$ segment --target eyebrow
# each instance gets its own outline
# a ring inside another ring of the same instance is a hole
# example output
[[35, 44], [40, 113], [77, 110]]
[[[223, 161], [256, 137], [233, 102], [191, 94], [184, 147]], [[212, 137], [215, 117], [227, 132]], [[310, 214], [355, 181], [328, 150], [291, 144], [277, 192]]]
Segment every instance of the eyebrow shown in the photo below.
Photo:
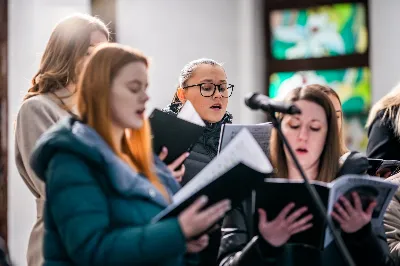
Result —
[[[300, 120], [300, 119], [299, 115], [292, 115], [290, 119], [293, 119]], [[323, 123], [321, 120], [317, 119], [313, 119], [309, 122], [318, 122]]]
[[[212, 83], [214, 81], [211, 79], [203, 79], [205, 80], [201, 80], [200, 83], [204, 82], [208, 82]], [[220, 80], [221, 83], [225, 83], [228, 81], [224, 80]]]
[[342, 110], [336, 110], [337, 113], [342, 113]]
[[133, 84], [137, 84], [141, 85], [142, 83], [142, 82], [136, 79], [132, 80], [131, 80], [126, 83], [128, 85]]

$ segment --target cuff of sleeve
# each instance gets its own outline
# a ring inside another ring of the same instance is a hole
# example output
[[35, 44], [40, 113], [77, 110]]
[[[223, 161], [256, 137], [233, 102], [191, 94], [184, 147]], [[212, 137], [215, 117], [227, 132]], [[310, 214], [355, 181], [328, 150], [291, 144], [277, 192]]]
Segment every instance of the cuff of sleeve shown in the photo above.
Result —
[[276, 247], [270, 244], [261, 237], [259, 237], [256, 244], [256, 247], [260, 255], [263, 259], [263, 260], [270, 261], [274, 261], [282, 254], [284, 250], [284, 246]]
[[342, 234], [343, 238], [348, 239], [350, 238], [356, 240], [361, 240], [369, 237], [373, 234], [372, 227], [371, 223], [369, 223], [357, 231], [352, 233], [348, 233], [342, 232]]

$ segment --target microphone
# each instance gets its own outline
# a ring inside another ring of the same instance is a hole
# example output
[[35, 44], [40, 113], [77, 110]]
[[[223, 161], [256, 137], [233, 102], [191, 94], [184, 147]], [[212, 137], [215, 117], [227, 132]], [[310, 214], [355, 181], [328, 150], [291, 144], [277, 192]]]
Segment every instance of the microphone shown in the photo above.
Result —
[[300, 114], [301, 112], [299, 108], [292, 104], [289, 104], [281, 102], [274, 101], [272, 100], [268, 97], [264, 95], [257, 93], [251, 93], [245, 97], [245, 104], [250, 108], [254, 110], [260, 109], [267, 112], [278, 112], [286, 114]]

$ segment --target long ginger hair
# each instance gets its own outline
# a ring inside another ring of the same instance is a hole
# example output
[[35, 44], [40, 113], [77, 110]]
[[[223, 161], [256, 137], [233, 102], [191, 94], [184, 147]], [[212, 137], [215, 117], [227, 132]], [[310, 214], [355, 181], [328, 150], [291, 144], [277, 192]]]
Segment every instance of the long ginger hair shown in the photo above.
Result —
[[155, 172], [155, 168], [153, 158], [153, 152], [151, 138], [151, 130], [149, 121], [145, 120], [143, 126], [139, 129], [126, 129], [121, 145], [121, 151], [117, 149], [112, 137], [111, 113], [110, 100], [110, 90], [113, 81], [123, 67], [130, 63], [139, 62], [144, 64], [148, 67], [148, 59], [141, 52], [123, 45], [107, 43], [97, 46], [88, 60], [83, 69], [77, 85], [77, 105], [78, 111], [82, 120], [97, 131], [97, 132], [120, 158], [124, 160], [129, 164], [137, 171], [147, 177], [152, 184], [168, 199], [168, 194]]

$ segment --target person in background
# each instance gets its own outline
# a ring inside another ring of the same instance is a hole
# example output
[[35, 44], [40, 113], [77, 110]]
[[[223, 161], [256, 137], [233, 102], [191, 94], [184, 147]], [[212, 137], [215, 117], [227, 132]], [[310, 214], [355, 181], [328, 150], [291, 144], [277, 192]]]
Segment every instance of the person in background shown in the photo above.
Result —
[[400, 114], [399, 110], [400, 102], [400, 84], [395, 87], [387, 94], [376, 103], [372, 107], [367, 120], [366, 126], [368, 129], [368, 142], [366, 154], [368, 158], [388, 160], [396, 160], [400, 161], [400, 152], [399, 154], [400, 147]]
[[[392, 199], [388, 207], [384, 216], [384, 226], [389, 247], [390, 254], [396, 265], [400, 265], [400, 189], [398, 189], [396, 193]], [[386, 179], [386, 180], [394, 183], [400, 186], [400, 173], [398, 173]]]
[[[319, 89], [326, 94], [327, 94], [333, 105], [336, 112], [336, 116], [338, 124], [339, 133], [340, 151], [341, 156], [339, 161], [341, 166], [338, 175], [339, 176], [350, 171], [354, 171], [358, 173], [362, 173], [368, 169], [369, 165], [368, 160], [362, 153], [355, 151], [351, 151], [347, 148], [346, 143], [346, 137], [343, 128], [343, 113], [341, 101], [339, 96], [336, 91], [331, 88], [327, 86], [317, 84], [313, 84], [312, 87]], [[354, 170], [346, 169], [348, 168], [352, 168]]]
[[336, 92], [336, 91], [331, 88], [327, 86], [315, 84], [313, 84], [313, 87], [318, 88], [323, 92], [327, 94], [333, 105], [336, 113], [336, 117], [337, 119], [339, 132], [340, 150], [341, 155], [344, 155], [349, 152], [349, 150], [346, 146], [345, 141], [345, 135], [343, 129], [343, 115], [342, 104], [339, 96]]
[[0, 266], [11, 266], [11, 264], [9, 256], [7, 244], [5, 240], [1, 237], [0, 238]]
[[[181, 71], [179, 78], [179, 85], [171, 103], [163, 111], [177, 116], [184, 103], [188, 100], [192, 103], [195, 109], [206, 124], [205, 131], [194, 146], [184, 163], [185, 174], [181, 177], [181, 184], [184, 186], [208, 164], [217, 154], [221, 128], [224, 123], [232, 123], [232, 115], [227, 110], [228, 101], [233, 92], [234, 85], [228, 83], [226, 71], [221, 64], [211, 59], [202, 58], [192, 61], [185, 65]], [[210, 234], [210, 244], [201, 254], [201, 265], [208, 266], [216, 265], [216, 262], [220, 239], [220, 230], [216, 230]]]
[[39, 69], [32, 79], [32, 85], [25, 97], [17, 115], [15, 131], [15, 159], [18, 171], [25, 183], [36, 199], [37, 213], [37, 219], [30, 236], [27, 255], [28, 266], [43, 266], [42, 248], [43, 230], [43, 210], [45, 203], [45, 185], [34, 173], [29, 164], [30, 155], [37, 140], [45, 131], [66, 115], [73, 110], [75, 95], [75, 88], [80, 70], [84, 62], [96, 45], [109, 40], [109, 31], [105, 24], [97, 18], [83, 14], [75, 14], [60, 21], [53, 30], [42, 57]]
[[78, 99], [77, 107], [79, 115], [64, 119], [40, 138], [32, 154], [31, 165], [36, 174], [46, 183], [45, 238], [44, 244], [45, 266], [62, 263], [70, 265], [183, 265], [196, 265], [196, 258], [191, 254], [201, 251], [208, 243], [208, 237], [202, 233], [224, 216], [231, 206], [227, 199], [206, 208], [207, 198], [203, 196], [185, 210], [178, 216], [155, 222], [151, 220], [172, 202], [172, 196], [180, 187], [166, 166], [152, 152], [150, 124], [144, 117], [146, 103], [149, 98], [147, 94], [148, 80], [148, 60], [142, 53], [129, 47], [117, 44], [102, 44], [97, 47], [86, 64], [77, 87]]
[[[346, 265], [337, 249], [336, 244], [332, 243], [322, 252], [316, 249], [298, 244], [288, 244], [287, 242], [291, 236], [304, 231], [312, 227], [312, 216], [307, 213], [307, 206], [297, 206], [293, 203], [288, 204], [274, 220], [269, 220], [265, 210], [259, 209], [258, 229], [260, 236], [254, 243], [250, 242], [254, 236], [249, 233], [257, 230], [251, 227], [256, 223], [249, 222], [254, 214], [252, 208], [247, 206], [255, 206], [251, 199], [247, 199], [242, 205], [228, 213], [223, 222], [221, 244], [218, 262], [222, 266], [247, 265], [306, 265], [310, 266], [323, 265]], [[307, 177], [311, 180], [330, 182], [336, 178], [340, 169], [339, 159], [341, 155], [341, 148], [336, 112], [329, 98], [318, 86], [309, 85], [292, 90], [286, 97], [284, 101], [296, 105], [303, 113], [295, 115], [280, 115], [280, 119], [283, 133], [294, 151]], [[362, 210], [358, 194], [354, 192], [353, 197], [355, 204], [351, 204], [346, 198], [342, 197], [335, 205], [332, 217], [340, 226], [345, 243], [357, 265], [390, 265], [394, 265], [389, 257], [386, 243], [383, 232], [375, 233], [372, 229], [370, 222], [376, 202], [372, 201], [366, 210]], [[292, 179], [302, 179], [293, 161], [289, 156], [276, 130], [273, 129], [271, 139], [271, 160], [276, 172], [276, 177]], [[347, 168], [351, 171], [345, 174], [359, 174], [360, 169]]]

